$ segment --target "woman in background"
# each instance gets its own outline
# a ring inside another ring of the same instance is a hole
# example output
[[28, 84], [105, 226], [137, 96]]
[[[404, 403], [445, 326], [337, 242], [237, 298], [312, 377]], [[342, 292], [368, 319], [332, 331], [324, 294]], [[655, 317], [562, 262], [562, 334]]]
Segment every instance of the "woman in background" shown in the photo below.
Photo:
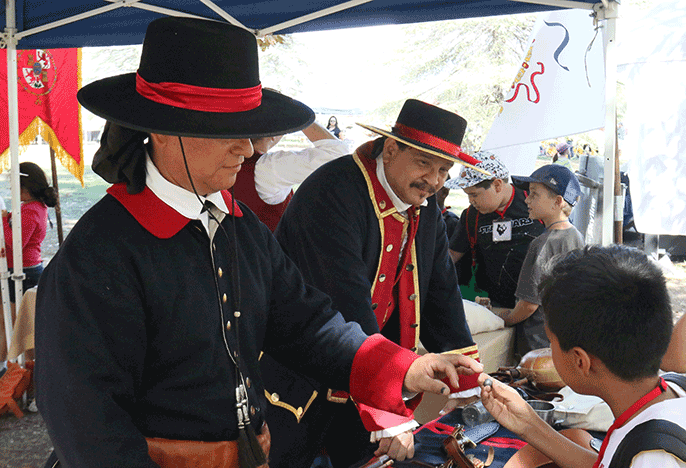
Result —
[[337, 138], [342, 139], [341, 135], [341, 131], [339, 127], [338, 126], [337, 118], [335, 116], [331, 116], [328, 122], [327, 129], [330, 132]]
[[[20, 163], [20, 186], [21, 212], [22, 242], [23, 271], [26, 276], [23, 282], [24, 291], [38, 284], [38, 281], [43, 270], [41, 251], [42, 243], [45, 238], [48, 219], [47, 207], [55, 207], [57, 200], [57, 194], [54, 188], [49, 186], [45, 172], [37, 165], [30, 162]], [[12, 221], [12, 213], [3, 212], [2, 217], [5, 239], [5, 246], [8, 268], [11, 269], [13, 264]], [[15, 302], [14, 287], [10, 287], [10, 302]]]

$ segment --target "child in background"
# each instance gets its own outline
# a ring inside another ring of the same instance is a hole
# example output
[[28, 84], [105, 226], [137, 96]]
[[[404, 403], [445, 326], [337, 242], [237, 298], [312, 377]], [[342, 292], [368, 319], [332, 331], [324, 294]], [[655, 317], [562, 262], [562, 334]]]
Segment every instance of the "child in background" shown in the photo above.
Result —
[[[56, 207], [57, 199], [57, 193], [54, 188], [50, 186], [43, 170], [36, 163], [24, 162], [19, 165], [20, 177], [21, 218], [22, 236], [22, 249], [23, 271], [26, 276], [23, 282], [23, 291], [37, 285], [43, 269], [41, 253], [43, 240], [45, 239], [48, 220], [48, 207]], [[11, 224], [12, 214], [4, 211], [2, 217], [5, 239], [5, 249], [9, 270], [13, 268], [13, 241]], [[15, 302], [15, 290], [13, 286], [9, 288], [11, 302]]]
[[481, 161], [475, 167], [487, 171], [487, 175], [470, 168], [462, 167], [457, 178], [446, 181], [444, 186], [453, 189], [462, 189], [468, 197], [470, 205], [461, 213], [459, 226], [454, 237], [450, 237], [450, 253], [455, 263], [464, 299], [477, 300], [474, 296], [487, 295], [493, 307], [512, 308], [516, 305], [516, 292], [519, 275], [531, 241], [545, 231], [541, 222], [530, 219], [525, 201], [527, 193], [514, 187], [509, 181], [509, 171], [494, 153], [482, 150], [472, 156]]
[[[531, 446], [562, 467], [609, 468], [615, 454], [633, 468], [686, 468], [683, 458], [672, 454], [686, 443], [686, 391], [674, 382], [666, 383], [658, 374], [661, 360], [667, 349], [672, 328], [672, 312], [665, 280], [660, 269], [639, 250], [618, 245], [604, 247], [591, 246], [568, 253], [542, 279], [542, 300], [555, 368], [568, 386], [578, 393], [598, 396], [608, 404], [615, 417], [598, 454], [567, 439], [538, 417], [531, 407], [511, 388], [494, 380], [483, 386], [489, 376], [482, 374], [479, 379], [484, 407], [503, 425], [523, 438]], [[647, 429], [650, 424], [668, 426], [670, 433], [683, 436], [654, 438], [655, 431]], [[647, 449], [642, 444], [646, 439], [654, 443]], [[626, 436], [628, 440], [620, 447]]]
[[531, 350], [548, 347], [549, 343], [544, 330], [544, 322], [541, 299], [538, 290], [544, 265], [554, 256], [571, 251], [584, 245], [583, 238], [577, 229], [569, 222], [568, 217], [581, 195], [581, 188], [575, 175], [568, 169], [559, 165], [546, 165], [533, 172], [530, 177], [511, 176], [515, 187], [528, 191], [526, 201], [531, 219], [541, 220], [545, 226], [545, 231], [530, 243], [527, 254], [522, 266], [515, 295], [519, 299], [514, 309], [493, 309], [496, 313], [502, 317], [508, 326], [516, 326], [516, 355], [522, 356]]

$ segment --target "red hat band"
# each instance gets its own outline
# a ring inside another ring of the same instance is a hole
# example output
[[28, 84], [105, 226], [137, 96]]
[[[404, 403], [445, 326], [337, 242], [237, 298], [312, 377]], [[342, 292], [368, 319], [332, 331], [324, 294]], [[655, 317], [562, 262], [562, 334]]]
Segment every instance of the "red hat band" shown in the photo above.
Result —
[[144, 97], [158, 103], [185, 109], [208, 112], [241, 112], [251, 110], [260, 106], [262, 98], [262, 84], [250, 88], [236, 89], [211, 88], [178, 83], [165, 82], [161, 83], [150, 83], [137, 73], [136, 78], [136, 91]]
[[447, 153], [468, 163], [474, 165], [480, 163], [480, 161], [463, 152], [460, 146], [420, 130], [409, 127], [397, 122], [396, 123], [393, 129], [395, 134], [399, 136], [417, 141], [433, 147]]

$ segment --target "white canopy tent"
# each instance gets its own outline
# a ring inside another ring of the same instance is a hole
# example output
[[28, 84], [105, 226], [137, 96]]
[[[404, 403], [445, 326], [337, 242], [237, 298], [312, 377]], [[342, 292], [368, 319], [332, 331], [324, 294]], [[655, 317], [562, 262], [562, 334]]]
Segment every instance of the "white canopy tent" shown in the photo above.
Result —
[[[616, 0], [603, 0], [599, 2], [559, 0], [456, 0], [448, 1], [426, 0], [419, 2], [408, 0], [353, 0], [341, 3], [336, 0], [321, 0], [286, 2], [282, 0], [260, 0], [242, 3], [235, 0], [147, 0], [65, 0], [58, 2], [47, 2], [40, 0], [6, 0], [5, 21], [6, 25], [0, 45], [7, 48], [9, 120], [11, 166], [11, 211], [20, 213], [19, 152], [17, 88], [17, 49], [74, 47], [141, 43], [145, 28], [152, 19], [164, 15], [197, 17], [225, 21], [249, 30], [259, 37], [267, 34], [341, 28], [380, 24], [404, 23], [542, 11], [564, 8], [588, 9], [605, 25], [606, 95], [605, 128], [616, 129], [615, 99], [616, 83], [615, 34], [618, 6]], [[604, 200], [614, 200], [615, 132], [606, 132], [604, 179]], [[14, 274], [16, 297], [22, 297], [21, 218], [16, 216], [13, 223]], [[605, 203], [601, 243], [605, 245], [613, 242], [613, 204]], [[5, 310], [6, 325], [10, 324], [7, 306]]]

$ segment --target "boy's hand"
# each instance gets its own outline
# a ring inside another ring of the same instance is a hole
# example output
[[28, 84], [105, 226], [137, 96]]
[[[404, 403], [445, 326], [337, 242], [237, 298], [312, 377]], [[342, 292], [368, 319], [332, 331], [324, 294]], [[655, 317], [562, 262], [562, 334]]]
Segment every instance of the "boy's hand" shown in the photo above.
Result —
[[[521, 436], [530, 428], [532, 423], [539, 419], [535, 412], [527, 402], [512, 388], [490, 377], [486, 374], [481, 374], [478, 379], [478, 382], [481, 387], [481, 398], [484, 406], [498, 422], [511, 431]], [[492, 381], [490, 386], [484, 386], [484, 382], [488, 379]]]
[[413, 458], [415, 450], [414, 449], [414, 437], [412, 431], [407, 431], [392, 437], [382, 438], [379, 443], [379, 448], [374, 453], [376, 457], [386, 454], [391, 458], [397, 461], [402, 461], [406, 459]]
[[435, 354], [429, 353], [414, 361], [406, 373], [403, 384], [405, 390], [411, 393], [416, 393], [427, 392], [446, 395], [450, 394], [450, 388], [440, 380], [448, 376], [451, 385], [455, 388], [459, 388], [458, 378], [458, 374], [469, 375], [483, 371], [483, 365], [471, 358], [462, 355], [454, 354]]

